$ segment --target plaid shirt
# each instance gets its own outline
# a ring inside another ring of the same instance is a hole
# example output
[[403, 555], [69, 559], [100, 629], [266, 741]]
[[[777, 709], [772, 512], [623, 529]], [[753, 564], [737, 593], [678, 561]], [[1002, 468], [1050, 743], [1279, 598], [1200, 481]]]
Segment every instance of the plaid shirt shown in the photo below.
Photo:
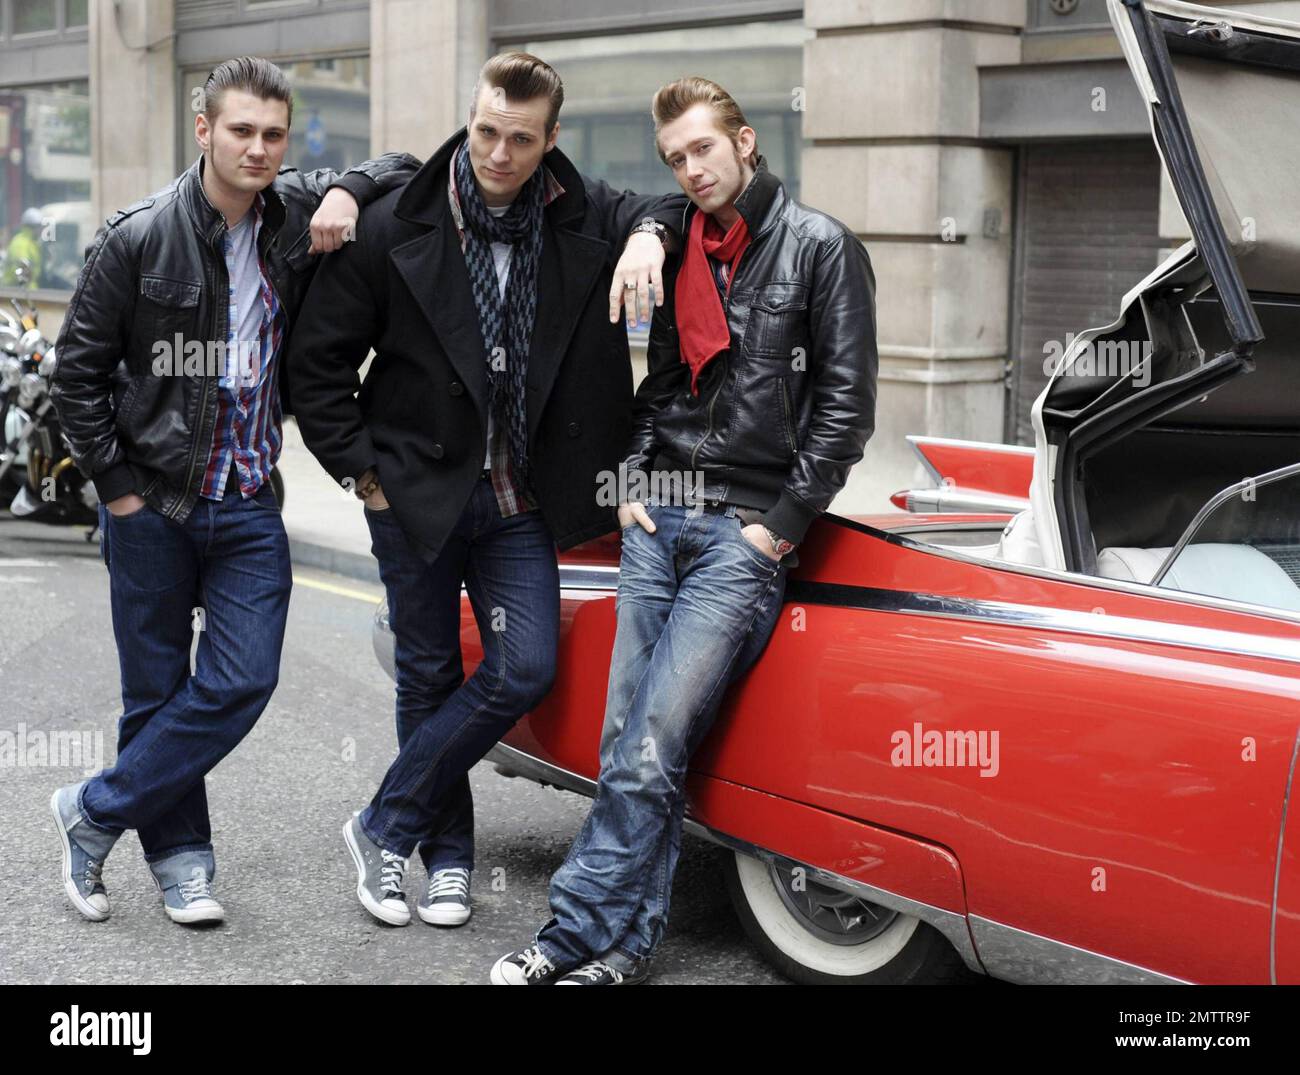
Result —
[[[489, 446], [491, 479], [502, 519], [534, 509], [538, 506], [529, 494], [515, 483], [511, 471], [509, 439], [489, 415]], [[449, 163], [449, 177], [448, 194], [452, 215], [456, 225], [463, 255], [467, 244], [461, 208], [455, 182], [455, 152]], [[548, 168], [542, 165], [545, 186], [544, 205], [548, 205], [556, 198], [564, 193], [564, 189]]]
[[[216, 423], [200, 496], [221, 501], [232, 462], [237, 469], [241, 494], [250, 499], [270, 477], [270, 473], [279, 456], [282, 443], [282, 415], [276, 374], [283, 329], [279, 300], [269, 282], [266, 267], [259, 251], [258, 260], [263, 317], [257, 341], [238, 341], [239, 322], [234, 287], [230, 285], [225, 374], [219, 378]], [[255, 249], [262, 222], [263, 198], [259, 193], [254, 205], [253, 242]], [[233, 280], [231, 241], [227, 233], [224, 244], [229, 279]]]

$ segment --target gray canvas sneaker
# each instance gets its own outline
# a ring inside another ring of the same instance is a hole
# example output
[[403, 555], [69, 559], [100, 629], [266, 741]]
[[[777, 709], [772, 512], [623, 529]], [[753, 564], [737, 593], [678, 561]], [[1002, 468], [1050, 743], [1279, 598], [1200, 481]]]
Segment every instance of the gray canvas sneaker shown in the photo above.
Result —
[[219, 923], [224, 920], [224, 910], [212, 894], [212, 882], [215, 872], [215, 864], [210, 850], [182, 853], [150, 865], [154, 880], [162, 897], [166, 913], [173, 922], [188, 925], [203, 925]]
[[402, 887], [408, 859], [383, 849], [370, 840], [360, 825], [359, 816], [355, 815], [343, 827], [343, 836], [357, 869], [358, 879], [356, 892], [359, 900], [368, 912], [381, 921], [394, 926], [404, 926], [410, 922], [410, 912], [406, 903]]
[[103, 921], [109, 917], [110, 911], [106, 889], [102, 881], [102, 865], [119, 836], [95, 828], [83, 816], [78, 806], [79, 793], [84, 781], [57, 789], [52, 794], [50, 805], [62, 846], [62, 878], [65, 892], [76, 910], [91, 921]]
[[470, 871], [465, 868], [442, 868], [430, 875], [427, 888], [417, 904], [417, 912], [422, 920], [430, 925], [459, 926], [466, 922], [471, 914], [469, 891]]

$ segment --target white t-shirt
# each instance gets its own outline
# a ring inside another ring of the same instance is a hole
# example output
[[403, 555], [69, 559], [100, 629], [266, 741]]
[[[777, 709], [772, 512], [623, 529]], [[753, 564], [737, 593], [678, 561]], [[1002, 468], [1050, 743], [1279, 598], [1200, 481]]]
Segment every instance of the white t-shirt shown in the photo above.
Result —
[[266, 309], [261, 290], [262, 282], [256, 243], [255, 211], [251, 208], [235, 227], [228, 229], [229, 250], [226, 259], [229, 281], [229, 318], [226, 376], [228, 387], [238, 395], [241, 388], [247, 390], [255, 387], [260, 379], [260, 369], [252, 368], [252, 363], [259, 359], [259, 340]]

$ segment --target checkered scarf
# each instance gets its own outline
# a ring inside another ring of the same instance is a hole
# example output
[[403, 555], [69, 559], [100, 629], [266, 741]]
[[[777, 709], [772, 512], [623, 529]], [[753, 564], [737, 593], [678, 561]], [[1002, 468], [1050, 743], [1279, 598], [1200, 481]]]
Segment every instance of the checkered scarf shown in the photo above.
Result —
[[[455, 157], [455, 184], [465, 223], [466, 242], [465, 256], [485, 348], [492, 411], [499, 427], [507, 431], [515, 479], [525, 490], [530, 486], [527, 455], [526, 382], [528, 352], [534, 326], [537, 296], [536, 285], [541, 252], [544, 199], [543, 169], [539, 167], [527, 181], [505, 214], [497, 218], [487, 210], [474, 180], [466, 140]], [[507, 243], [513, 247], [506, 293], [502, 302], [490, 243]]]

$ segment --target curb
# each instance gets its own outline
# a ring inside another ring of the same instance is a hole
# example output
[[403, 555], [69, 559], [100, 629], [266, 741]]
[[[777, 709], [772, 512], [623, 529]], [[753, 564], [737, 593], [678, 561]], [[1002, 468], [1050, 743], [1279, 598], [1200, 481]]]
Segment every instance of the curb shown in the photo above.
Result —
[[300, 539], [289, 537], [290, 561], [296, 566], [312, 567], [376, 585], [382, 586], [376, 560], [369, 554], [357, 553]]

